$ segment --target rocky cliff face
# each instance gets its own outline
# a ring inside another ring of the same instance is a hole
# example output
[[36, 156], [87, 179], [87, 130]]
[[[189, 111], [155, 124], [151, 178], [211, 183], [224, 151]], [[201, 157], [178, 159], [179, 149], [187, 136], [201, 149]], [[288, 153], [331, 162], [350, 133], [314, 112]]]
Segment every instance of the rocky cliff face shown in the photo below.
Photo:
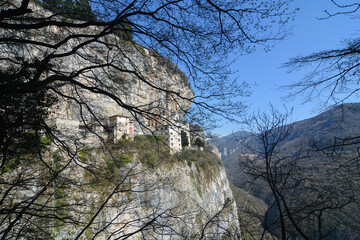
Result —
[[[85, 145], [67, 144], [67, 148], [52, 144], [43, 150], [45, 155], [42, 161], [35, 162], [24, 171], [28, 176], [37, 176], [37, 183], [24, 196], [35, 194], [37, 206], [44, 206], [35, 213], [49, 213], [51, 221], [43, 222], [41, 218], [32, 219], [34, 225], [51, 233], [51, 237], [58, 239], [74, 239], [78, 236], [82, 239], [126, 239], [192, 239], [205, 238], [212, 239], [227, 238], [236, 239], [240, 238], [235, 204], [223, 166], [218, 158], [207, 152], [190, 150], [170, 156], [168, 146], [162, 146], [163, 150], [159, 152], [159, 143], [141, 138], [131, 142], [124, 141], [116, 144], [104, 143], [100, 146]], [[3, 52], [9, 59], [23, 59], [33, 61], [51, 56], [59, 56], [46, 63], [47, 70], [41, 74], [40, 79], [47, 80], [49, 76], [59, 76], [57, 80], [50, 84], [49, 88], [57, 97], [57, 102], [53, 107], [50, 119], [65, 119], [61, 124], [62, 134], [66, 134], [66, 128], [70, 132], [77, 127], [77, 121], [86, 122], [95, 117], [99, 123], [106, 125], [109, 116], [119, 114], [132, 117], [150, 128], [160, 121], [182, 121], [191, 104], [194, 95], [183, 72], [167, 59], [133, 42], [125, 41], [114, 35], [107, 35], [78, 48], [77, 47], [90, 39], [86, 37], [71, 38], [57, 48], [41, 45], [34, 47], [25, 44], [9, 44], [4, 47]], [[67, 28], [50, 27], [34, 32], [20, 32], [9, 30], [1, 31], [2, 36], [16, 36], [35, 41], [46, 38], [49, 44], [55, 44], [71, 34], [97, 34], [104, 29], [98, 28], [74, 29]], [[46, 17], [50, 13], [37, 6], [32, 6], [33, 12], [29, 15]], [[3, 71], [12, 64], [4, 61], [1, 66]], [[15, 174], [7, 173], [0, 177], [15, 178]], [[71, 76], [71, 81], [60, 80]], [[44, 240], [50, 236], [44, 235]]]
[[[179, 70], [177, 66], [168, 59], [161, 56], [155, 51], [147, 49], [131, 41], [124, 40], [116, 34], [108, 34], [102, 37], [93, 37], [107, 31], [102, 27], [73, 28], [56, 26], [49, 26], [38, 30], [20, 31], [8, 29], [0, 29], [0, 33], [3, 37], [27, 39], [35, 44], [17, 44], [10, 41], [1, 46], [2, 54], [10, 59], [22, 59], [18, 62], [3, 60], [1, 65], [2, 69], [9, 68], [18, 69], [24, 61], [36, 65], [40, 60], [49, 59], [42, 63], [46, 69], [38, 78], [47, 81], [52, 77], [56, 76], [57, 81], [52, 81], [49, 86], [57, 96], [61, 95], [60, 100], [53, 110], [55, 118], [90, 121], [94, 117], [106, 124], [107, 117], [117, 114], [131, 116], [151, 128], [158, 121], [176, 120], [183, 121], [186, 111], [190, 108], [194, 94], [191, 89], [184, 73]], [[28, 6], [33, 11], [27, 16], [36, 19], [50, 17], [52, 13], [33, 3]], [[3, 5], [1, 8], [20, 6], [21, 1], [17, 0]], [[80, 21], [71, 19], [66, 21], [82, 23]], [[57, 20], [62, 17], [52, 17], [52, 19]]]
[[[87, 152], [83, 158], [84, 166], [90, 167], [95, 159], [97, 167], [102, 168], [108, 177], [96, 181], [94, 176], [78, 167], [74, 167], [69, 174], [74, 176], [71, 181], [82, 183], [75, 187], [66, 188], [62, 194], [68, 196], [64, 200], [72, 207], [71, 212], [82, 212], [72, 220], [76, 222], [87, 222], [102, 208], [92, 224], [85, 232], [83, 237], [96, 236], [100, 239], [105, 239], [109, 237], [112, 239], [123, 238], [130, 235], [132, 239], [201, 239], [240, 239], [240, 234], [236, 206], [223, 166], [217, 157], [209, 153], [199, 153], [195, 151], [179, 154], [176, 159], [172, 158], [164, 159], [153, 165], [136, 157], [130, 162], [120, 167], [109, 168], [111, 160], [107, 158], [94, 149]], [[59, 228], [55, 228], [55, 239], [62, 239], [66, 237], [75, 238], [86, 225], [61, 224]], [[189, 158], [190, 153], [198, 156]]]
[[[59, 88], [66, 95], [79, 97], [89, 104], [96, 116], [100, 116], [104, 118], [118, 114], [133, 117], [135, 111], [141, 111], [150, 117], [147, 118], [139, 115], [136, 116], [148, 126], [152, 126], [153, 122], [157, 116], [152, 116], [151, 114], [159, 115], [171, 121], [184, 119], [185, 113], [190, 107], [193, 93], [188, 84], [186, 76], [173, 64], [168, 60], [160, 56], [153, 52], [138, 46], [140, 49], [134, 50], [135, 46], [125, 46], [127, 43], [120, 42], [117, 44], [125, 44], [123, 47], [122, 56], [117, 56], [115, 60], [120, 65], [122, 69], [118, 71], [112, 71], [109, 69], [97, 69], [90, 73], [86, 73], [79, 81], [86, 81], [86, 85], [97, 85], [100, 81], [102, 89], [105, 89], [118, 98], [122, 105], [128, 106], [128, 109], [121, 106], [112, 98], [81, 89], [77, 89], [73, 86], [67, 86]], [[88, 61], [82, 59], [79, 61], [76, 55], [72, 55], [59, 64], [59, 68], [67, 69], [70, 72], [77, 71], [88, 66], [89, 62], [96, 56], [96, 61], [100, 63], [106, 63], [107, 55], [109, 51], [104, 52], [104, 46], [100, 44], [95, 44], [90, 46], [86, 50], [92, 54], [85, 57]], [[55, 108], [55, 112], [54, 117], [67, 118], [81, 120], [81, 114], [88, 118], [91, 116], [86, 109], [82, 109], [81, 113], [79, 103], [69, 100], [59, 102]], [[181, 92], [181, 98], [176, 94]]]
[[[68, 201], [75, 201], [84, 207], [72, 210], [84, 212], [90, 217], [77, 220], [87, 222], [100, 206], [106, 202], [93, 224], [85, 231], [84, 236], [96, 236], [101, 239], [123, 237], [129, 235], [133, 239], [197, 239], [201, 237], [209, 239], [218, 239], [222, 238], [239, 239], [240, 235], [236, 205], [222, 164], [214, 160], [216, 156], [208, 155], [208, 159], [203, 159], [203, 165], [215, 164], [210, 171], [197, 166], [197, 159], [190, 163], [178, 156], [180, 160], [170, 166], [165, 162], [170, 160], [165, 159], [152, 169], [141, 161], [136, 153], [132, 163], [125, 165], [111, 173], [111, 179], [93, 183], [90, 174], [79, 167], [75, 175], [88, 180], [89, 187], [82, 191], [75, 189], [70, 190], [67, 196], [71, 196]], [[193, 94], [183, 73], [178, 70], [176, 66], [148, 50], [134, 51], [127, 47], [127, 55], [149, 83], [144, 82], [131, 74], [121, 73], [111, 74], [110, 79], [106, 73], [100, 71], [95, 75], [103, 77], [102, 81], [115, 94], [127, 104], [157, 114], [161, 114], [171, 121], [184, 119], [184, 111], [190, 108]], [[79, 92], [78, 94], [90, 104], [96, 115], [105, 118], [116, 114], [131, 115], [126, 109], [119, 107], [115, 101], [89, 92]], [[67, 118], [81, 120], [79, 105], [71, 101], [59, 101], [52, 118]], [[62, 240], [66, 236], [75, 237], [84, 226], [77, 228], [64, 225], [55, 237]], [[97, 162], [97, 168], [108, 168], [103, 156], [94, 154], [91, 161]], [[156, 88], [182, 93], [188, 99], [181, 99], [173, 94], [167, 93]], [[73, 69], [77, 67], [79, 63], [70, 63], [74, 60], [69, 58], [63, 65]], [[94, 56], [105, 57], [101, 53], [101, 45], [93, 49]], [[66, 94], [75, 92], [71, 85], [60, 89]], [[151, 120], [140, 118], [146, 125], [151, 127]], [[107, 203], [104, 199], [113, 194]], [[120, 61], [124, 61], [124, 55]], [[87, 163], [83, 165], [88, 167]]]
[[[93, 153], [91, 162], [96, 162], [96, 168], [109, 168], [112, 178], [95, 182], [86, 170], [74, 166], [70, 175], [81, 176], [80, 179], [87, 179], [89, 186], [81, 190], [77, 188], [63, 191], [67, 197], [65, 201], [80, 204], [81, 208], [73, 208], [72, 211], [79, 211], [87, 214], [88, 218], [80, 217], [78, 222], [85, 222], [94, 217], [95, 221], [85, 232], [83, 236], [96, 236], [101, 239], [131, 236], [130, 239], [197, 239], [203, 237], [207, 239], [218, 239], [222, 238], [240, 239], [240, 233], [236, 205], [222, 164], [218, 161], [214, 161], [215, 156], [208, 155], [208, 159], [203, 159], [203, 164], [210, 165], [216, 163], [211, 168], [211, 172], [198, 166], [197, 159], [188, 164], [181, 155], [176, 157], [180, 160], [170, 166], [166, 162], [170, 159], [164, 159], [153, 168], [141, 162], [137, 156], [142, 153], [136, 152], [132, 163], [122, 166], [117, 170], [112, 171], [104, 157]], [[132, 52], [128, 49], [131, 61], [136, 63], [142, 74], [151, 83], [146, 83], [129, 74], [120, 73], [112, 75], [111, 79], [103, 79], [109, 89], [129, 105], [141, 108], [152, 113], [161, 114], [171, 121], [184, 119], [184, 110], [189, 109], [191, 105], [192, 91], [187, 83], [186, 77], [172, 64], [146, 50]], [[89, 92], [80, 92], [79, 95], [89, 103], [97, 116], [104, 117], [104, 123], [107, 117], [117, 114], [132, 115], [126, 109], [119, 107], [115, 101]], [[79, 105], [72, 101], [59, 101], [52, 118], [76, 119], [81, 121], [81, 115]], [[61, 230], [57, 229], [56, 239], [75, 238], [84, 227], [75, 228], [71, 225], [62, 225]], [[180, 92], [189, 99], [182, 99], [155, 88], [161, 88], [172, 91]], [[74, 93], [72, 85], [60, 88], [65, 94]], [[151, 119], [139, 118], [148, 126], [152, 127]], [[63, 65], [74, 69], [79, 64], [68, 64], [64, 60]], [[94, 215], [104, 203], [103, 208], [95, 218]], [[106, 76], [106, 73], [98, 72], [96, 76]], [[83, 163], [83, 167], [89, 167], [88, 163]], [[95, 50], [94, 55], [102, 56]], [[86, 110], [84, 116], [88, 116]], [[107, 202], [107, 196], [111, 196]]]

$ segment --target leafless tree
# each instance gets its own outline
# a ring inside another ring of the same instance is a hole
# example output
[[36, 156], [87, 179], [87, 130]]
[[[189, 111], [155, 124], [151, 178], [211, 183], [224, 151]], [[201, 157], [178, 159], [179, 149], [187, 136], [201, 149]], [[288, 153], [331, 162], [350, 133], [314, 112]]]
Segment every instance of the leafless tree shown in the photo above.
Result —
[[263, 219], [264, 231], [260, 239], [264, 239], [267, 231], [283, 239], [323, 239], [356, 238], [352, 233], [357, 227], [355, 225], [344, 227], [349, 220], [341, 214], [345, 213], [352, 219], [357, 218], [351, 212], [359, 208], [357, 198], [359, 191], [354, 167], [357, 158], [351, 149], [320, 149], [315, 146], [315, 142], [303, 142], [299, 140], [290, 144], [286, 140], [292, 135], [292, 125], [287, 123], [290, 113], [280, 114], [272, 108], [270, 115], [260, 113], [248, 123], [253, 135], [242, 142], [246, 150], [240, 158], [240, 165], [244, 174], [243, 178], [248, 180], [252, 189], [262, 192], [262, 197], [269, 207]]
[[[306, 99], [311, 100], [320, 96], [326, 98], [325, 105], [334, 104], [339, 104], [344, 102], [350, 98], [357, 97], [359, 89], [358, 86], [359, 59], [359, 38], [355, 37], [342, 41], [341, 45], [338, 49], [323, 50], [304, 56], [295, 57], [283, 65], [291, 71], [292, 71], [304, 68], [306, 66], [313, 66], [313, 70], [306, 75], [303, 80], [291, 84], [287, 87], [295, 91], [291, 95], [302, 93], [306, 94]], [[349, 15], [358, 18], [358, 12], [360, 4], [358, 1], [351, 1], [347, 4], [344, 4], [339, 1], [331, 0], [331, 2], [340, 10], [337, 12], [330, 12], [325, 10], [325, 16], [320, 18], [321, 21], [325, 21], [330, 18], [341, 17], [338, 15]]]
[[[288, 202], [285, 198], [286, 194], [286, 189], [290, 189], [294, 184], [294, 179], [297, 179], [297, 162], [296, 158], [285, 155], [281, 145], [291, 133], [291, 126], [287, 123], [290, 112], [283, 114], [278, 113], [272, 108], [269, 116], [265, 113], [259, 114], [248, 121], [248, 125], [253, 135], [250, 141], [244, 141], [243, 144], [248, 152], [240, 156], [240, 165], [246, 175], [250, 176], [253, 181], [259, 181], [263, 184], [267, 185], [266, 189], [270, 190], [270, 208], [276, 208], [276, 222], [266, 223], [265, 230], [267, 230], [274, 225], [279, 225], [281, 239], [287, 239], [289, 230], [286, 222], [290, 221], [297, 231], [302, 237], [306, 237], [302, 230], [298, 227], [298, 223], [294, 220], [293, 216], [290, 212], [290, 207]], [[266, 215], [265, 221], [268, 221]]]
[[[292, 96], [301, 93], [305, 94], [307, 100], [319, 99], [318, 97], [325, 98], [325, 106], [337, 105], [349, 101], [356, 101], [359, 93], [358, 81], [359, 65], [359, 49], [360, 43], [359, 38], [355, 36], [342, 41], [339, 48], [327, 50], [322, 50], [308, 55], [293, 58], [283, 65], [292, 71], [311, 66], [313, 70], [306, 75], [302, 80], [289, 85], [293, 92]], [[352, 210], [357, 212], [358, 204], [356, 199], [359, 192], [355, 183], [358, 179], [357, 175], [359, 152], [358, 154], [359, 142], [359, 137], [356, 131], [347, 136], [343, 135], [337, 135], [330, 141], [321, 144], [314, 140], [312, 146], [317, 158], [323, 160], [319, 167], [323, 167], [322, 171], [328, 171], [329, 181], [324, 188], [334, 188], [333, 193], [343, 191], [347, 200], [332, 203], [333, 208], [341, 208], [354, 222], [358, 222], [352, 215]], [[350, 17], [358, 20], [359, 1], [351, 1], [344, 3], [338, 1], [330, 0], [339, 11], [332, 11], [324, 10], [325, 16], [320, 17], [321, 22], [331, 18]], [[350, 232], [352, 228], [358, 229], [358, 226], [348, 223], [342, 223], [345, 227]], [[343, 121], [346, 121], [346, 107], [342, 106], [343, 110]], [[342, 186], [340, 189], [336, 190], [338, 186]], [[319, 236], [325, 234], [319, 232]], [[343, 205], [339, 202], [348, 203]], [[317, 213], [321, 215], [322, 211]]]
[[[21, 238], [62, 238], [61, 231], [72, 225], [81, 230], [67, 237], [82, 238], [95, 238], [105, 233], [111, 238], [128, 238], [138, 233], [146, 235], [160, 230], [164, 236], [175, 234], [186, 237], [190, 236], [174, 231], [171, 219], [181, 221], [175, 208], [159, 208], [150, 213], [124, 220], [124, 216], [129, 216], [133, 206], [146, 205], [146, 200], [140, 201], [138, 195], [161, 188], [161, 182], [155, 185], [130, 180], [145, 173], [134, 164], [126, 165], [134, 154], [134, 147], [125, 142], [116, 146], [107, 143], [93, 127], [92, 123], [107, 127], [99, 106], [94, 106], [94, 99], [103, 98], [134, 118], [141, 127], [150, 129], [151, 122], [161, 122], [165, 125], [176, 124], [173, 113], [178, 111], [180, 120], [186, 113], [188, 118], [202, 120], [215, 112], [219, 116], [234, 120], [243, 109], [239, 98], [247, 94], [246, 84], [232, 81], [229, 74], [229, 54], [236, 48], [241, 54], [253, 52], [256, 46], [268, 48], [272, 42], [282, 39], [286, 33], [285, 24], [294, 16], [287, 9], [288, 1], [194, 1], [190, 0], [162, 1], [130, 1], [104, 0], [75, 1], [80, 4], [76, 10], [61, 8], [56, 12], [44, 4], [52, 1], [0, 0], [0, 140], [1, 160], [0, 171], [1, 187], [0, 232], [2, 239]], [[80, 143], [78, 138], [70, 138], [49, 123], [50, 115], [69, 110], [74, 117], [84, 124], [88, 132], [102, 139], [102, 149], [88, 149]], [[145, 85], [149, 95], [157, 95], [149, 101], [138, 102], [143, 97], [133, 89]], [[173, 88], [170, 81], [172, 74], [178, 74], [183, 89]], [[151, 154], [138, 156], [150, 169], [155, 163]], [[110, 207], [118, 209], [108, 222], [101, 221]], [[166, 73], [162, 76], [164, 85], [153, 81], [154, 76], [165, 69]], [[92, 192], [101, 191], [104, 199], [91, 199]], [[158, 147], [157, 156], [170, 157]], [[182, 91], [191, 84], [194, 91]], [[176, 63], [184, 72], [180, 71], [172, 62]], [[163, 106], [169, 103], [173, 104], [171, 108]], [[127, 200], [114, 201], [125, 196]], [[60, 235], [54, 237], [54, 228]], [[64, 196], [76, 196], [70, 200]], [[205, 236], [205, 229], [200, 235]], [[191, 103], [194, 107], [189, 110]]]

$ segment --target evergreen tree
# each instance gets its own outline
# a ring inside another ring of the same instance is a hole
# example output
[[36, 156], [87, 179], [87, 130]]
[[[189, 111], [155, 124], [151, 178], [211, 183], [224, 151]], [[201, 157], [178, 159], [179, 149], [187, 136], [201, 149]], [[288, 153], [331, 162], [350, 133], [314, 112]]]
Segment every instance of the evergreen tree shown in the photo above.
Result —
[[97, 19], [94, 13], [93, 13], [88, 0], [79, 0], [75, 1], [69, 0], [68, 1], [72, 2], [72, 8], [76, 17], [76, 19], [87, 21], [91, 20], [95, 20]]
[[188, 138], [186, 133], [185, 131], [181, 131], [181, 142], [182, 148], [184, 148], [188, 146], [189, 144]]
[[195, 142], [194, 143], [197, 147], [198, 145], [198, 148], [204, 147], [205, 146], [205, 142], [200, 138], [196, 138]]
[[60, 12], [62, 7], [64, 3], [64, 1], [62, 0], [43, 0], [42, 2], [42, 6], [51, 11], [55, 13], [59, 13]]
[[43, 0], [42, 5], [47, 9], [55, 13], [65, 17], [68, 18], [86, 21], [94, 21], [97, 19], [95, 14], [93, 13], [90, 5], [88, 0]]
[[[63, 16], [67, 18], [86, 21], [99, 21], [99, 20], [92, 10], [88, 0], [43, 0], [40, 4], [47, 9], [59, 15]], [[123, 40], [132, 41], [132, 28], [129, 20], [125, 18], [120, 24], [116, 25], [114, 29], [114, 33]]]

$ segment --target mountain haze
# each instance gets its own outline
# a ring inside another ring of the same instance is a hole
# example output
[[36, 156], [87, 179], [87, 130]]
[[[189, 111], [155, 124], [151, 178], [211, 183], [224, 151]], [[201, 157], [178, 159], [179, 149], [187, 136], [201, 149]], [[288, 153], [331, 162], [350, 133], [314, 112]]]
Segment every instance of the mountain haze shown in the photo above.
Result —
[[[312, 239], [317, 239], [318, 232], [326, 232], [327, 236], [323, 239], [359, 239], [359, 225], [360, 220], [358, 215], [359, 207], [358, 199], [360, 191], [358, 186], [359, 172], [358, 168], [359, 160], [359, 154], [358, 150], [360, 131], [360, 103], [349, 103], [332, 108], [312, 118], [291, 124], [291, 134], [275, 148], [276, 154], [270, 157], [266, 162], [261, 154], [250, 156], [250, 168], [254, 166], [254, 176], [247, 175], [241, 171], [240, 162], [240, 157], [246, 157], [247, 150], [241, 146], [241, 141], [251, 141], [253, 147], [260, 152], [264, 151], [262, 145], [257, 146], [259, 140], [253, 139], [254, 135], [246, 132], [238, 132], [222, 138], [215, 142], [220, 151], [230, 181], [239, 188], [246, 188], [252, 195], [261, 199], [269, 206], [274, 204], [274, 194], [270, 189], [271, 181], [275, 180], [281, 195], [290, 206], [293, 216], [298, 217], [299, 223]], [[267, 218], [269, 222], [274, 221], [278, 218], [278, 211], [274, 207], [268, 209]], [[277, 227], [269, 231], [278, 238], [280, 236]], [[319, 218], [320, 227], [315, 226], [317, 221], [308, 216]], [[295, 181], [281, 179], [286, 175]], [[252, 182], [257, 176], [258, 179]]]
[[[318, 147], [324, 147], [332, 144], [335, 140], [335, 138], [352, 138], [360, 135], [360, 103], [349, 103], [334, 107], [314, 117], [293, 123], [293, 131], [283, 144], [290, 150], [295, 150], [301, 144], [311, 144], [315, 141]], [[240, 171], [239, 164], [238, 165], [239, 156], [245, 149], [240, 145], [240, 140], [249, 139], [250, 133], [243, 131], [238, 131], [218, 139], [214, 141], [214, 143], [221, 153], [221, 158], [225, 165], [228, 176], [232, 183], [240, 187], [237, 178]]]

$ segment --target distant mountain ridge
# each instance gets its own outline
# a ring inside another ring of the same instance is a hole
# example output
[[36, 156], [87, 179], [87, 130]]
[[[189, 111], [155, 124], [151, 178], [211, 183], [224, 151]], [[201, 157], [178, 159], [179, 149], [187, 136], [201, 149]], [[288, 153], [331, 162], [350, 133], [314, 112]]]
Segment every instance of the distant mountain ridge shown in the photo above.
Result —
[[[293, 149], [297, 147], [300, 142], [315, 141], [318, 146], [326, 146], [332, 143], [335, 138], [348, 138], [360, 136], [360, 103], [348, 103], [336, 106], [314, 117], [293, 123], [293, 130], [291, 134], [284, 143], [288, 149]], [[238, 141], [241, 139], [248, 138], [251, 134], [242, 130], [212, 141], [221, 153], [221, 158], [224, 163], [230, 181], [237, 186], [240, 186], [237, 178], [240, 170], [238, 162], [239, 156], [243, 149]]]
[[297, 138], [301, 137], [323, 142], [327, 142], [335, 137], [342, 138], [350, 137], [354, 137], [360, 135], [360, 103], [349, 103], [347, 104], [339, 105], [312, 118], [299, 121], [294, 123], [294, 128], [292, 134], [288, 137], [287, 142], [291, 142]]
[[[292, 132], [278, 148], [284, 156], [295, 157], [300, 152], [300, 158], [296, 158], [296, 171], [303, 177], [305, 188], [290, 187], [289, 189], [282, 189], [285, 197], [290, 196], [287, 200], [290, 205], [295, 217], [317, 216], [322, 225], [318, 225], [321, 231], [327, 231], [327, 237], [321, 239], [335, 240], [340, 239], [360, 239], [359, 225], [360, 219], [358, 214], [360, 205], [358, 201], [360, 193], [360, 189], [358, 183], [360, 154], [358, 149], [360, 140], [360, 103], [351, 103], [337, 106], [312, 118], [292, 123]], [[245, 228], [254, 227], [261, 230], [259, 223], [251, 218], [252, 213], [260, 215], [268, 209], [265, 222], [272, 222], [278, 219], [277, 211], [269, 206], [274, 206], [273, 196], [267, 181], [262, 181], [261, 177], [253, 183], [254, 178], [243, 173], [239, 165], [240, 159], [240, 154], [249, 152], [241, 146], [239, 140], [261, 143], [252, 138], [249, 132], [239, 131], [217, 140], [214, 143], [222, 154], [222, 160], [225, 166], [228, 178], [236, 187], [245, 189], [245, 191], [232, 187], [238, 206], [239, 219], [248, 219], [252, 221], [244, 222]], [[312, 223], [306, 223], [310, 218], [304, 217], [302, 227], [313, 240], [319, 229]], [[356, 144], [343, 147], [329, 148], [324, 148], [333, 145], [336, 138], [338, 144], [342, 138], [356, 138]], [[281, 238], [280, 233], [268, 228], [269, 239]], [[254, 155], [253, 161], [263, 163], [260, 156]], [[276, 175], [277, 170], [285, 172], [289, 170], [281, 167], [271, 172]], [[254, 209], [246, 209], [247, 202], [251, 202]], [[316, 151], [313, 144], [324, 149], [322, 151]], [[253, 210], [253, 212], [248, 215], [247, 210]], [[316, 215], [320, 210], [323, 215]], [[303, 239], [297, 237], [288, 239]], [[259, 231], [251, 231], [255, 234]], [[303, 209], [298, 212], [297, 209]]]

